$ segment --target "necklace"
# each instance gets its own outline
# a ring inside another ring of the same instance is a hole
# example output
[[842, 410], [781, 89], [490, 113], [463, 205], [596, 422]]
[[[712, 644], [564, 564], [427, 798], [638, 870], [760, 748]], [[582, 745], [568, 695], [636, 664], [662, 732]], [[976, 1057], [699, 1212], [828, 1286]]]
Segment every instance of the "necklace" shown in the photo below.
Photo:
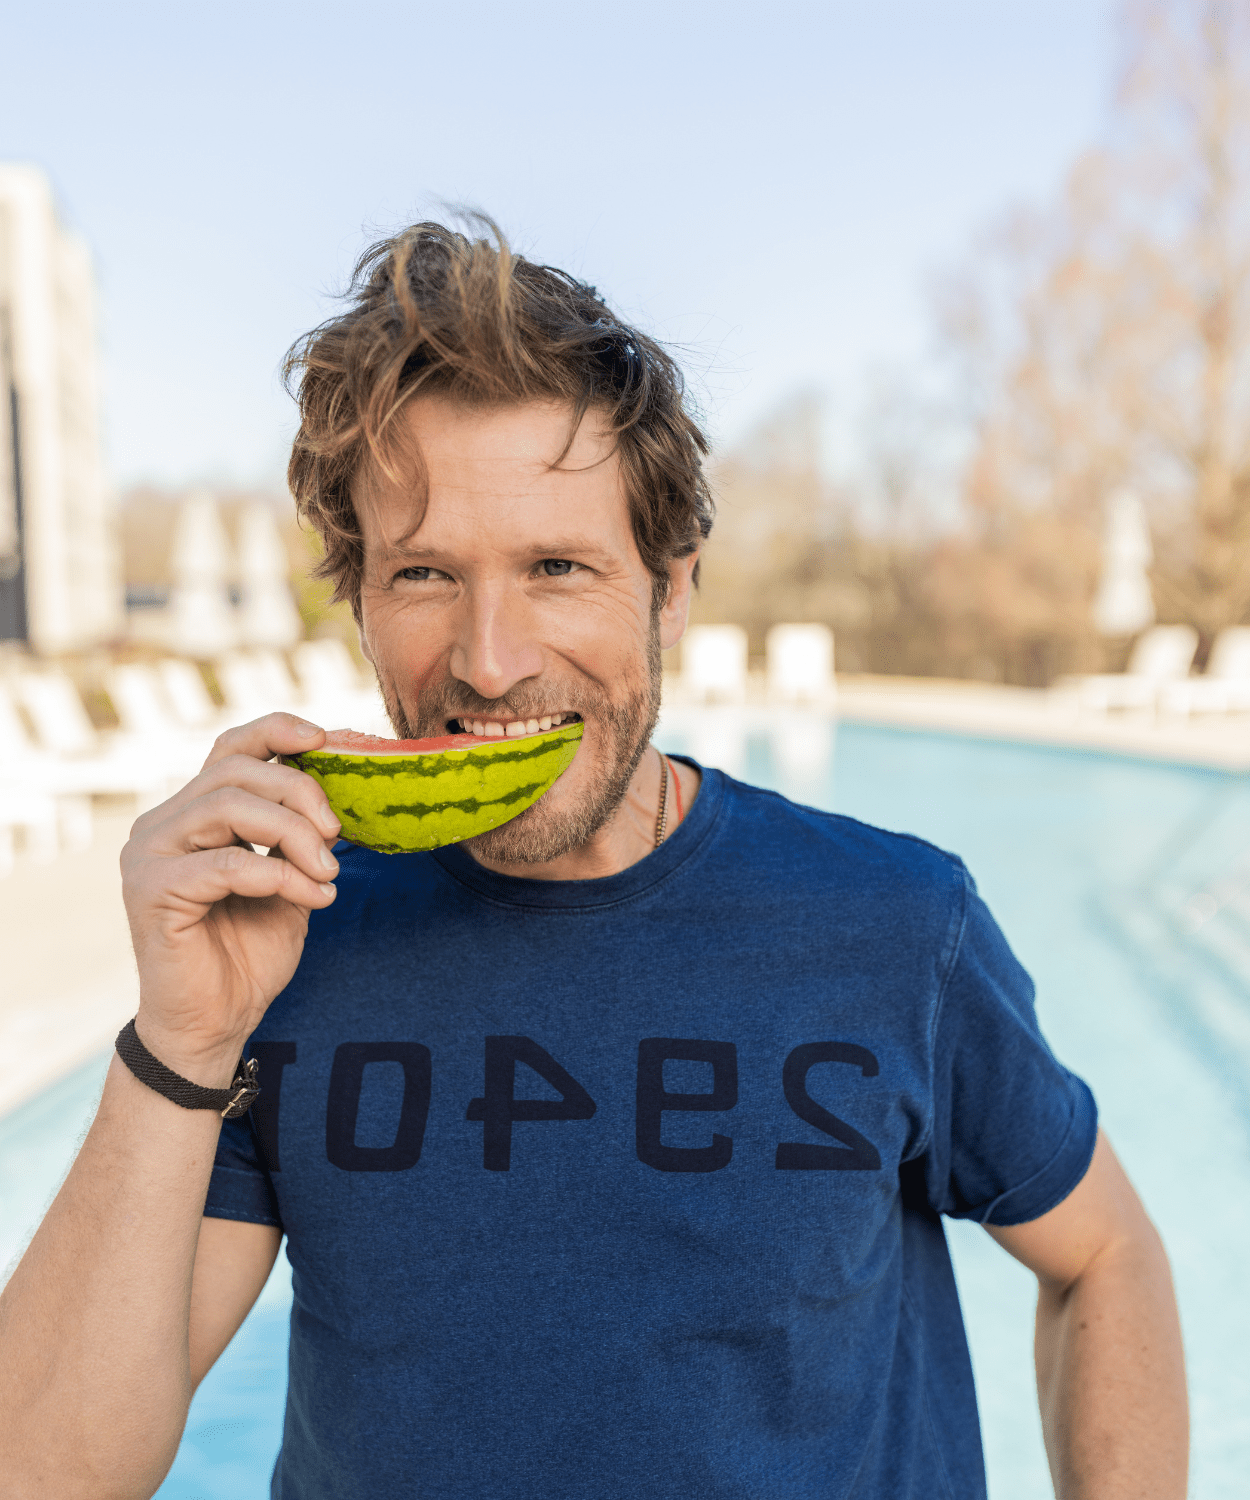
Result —
[[655, 834], [655, 847], [659, 847], [666, 837], [667, 821], [667, 805], [669, 766], [665, 754], [657, 749], [661, 764], [661, 787]]

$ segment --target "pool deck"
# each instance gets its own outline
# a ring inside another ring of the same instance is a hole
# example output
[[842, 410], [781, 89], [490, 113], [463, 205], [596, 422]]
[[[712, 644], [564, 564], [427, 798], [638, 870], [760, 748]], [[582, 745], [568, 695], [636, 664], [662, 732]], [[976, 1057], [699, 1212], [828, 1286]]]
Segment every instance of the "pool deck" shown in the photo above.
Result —
[[[1040, 690], [966, 681], [861, 675], [839, 675], [836, 694], [818, 706], [844, 721], [1081, 749], [1239, 772], [1250, 771], [1250, 714], [1169, 719], [1138, 713], [1095, 713], [1081, 710], [1072, 691]], [[745, 704], [731, 706], [735, 712], [745, 712], [749, 729], [765, 729], [790, 710], [766, 700], [762, 674], [752, 673]], [[682, 714], [694, 706], [683, 693], [680, 678], [665, 676], [665, 711]]]
[[1073, 693], [1058, 689], [1048, 691], [969, 682], [843, 675], [838, 681], [837, 714], [846, 721], [931, 730], [1084, 749], [1243, 772], [1250, 771], [1250, 715], [1205, 715], [1183, 720], [1158, 718], [1151, 714], [1081, 712]]
[[[120, 893], [117, 859], [135, 812], [112, 809], [95, 814], [93, 847], [40, 866], [20, 856], [14, 872], [0, 881], [0, 936], [3, 942], [6, 982], [0, 995], [0, 1116], [8, 1112], [107, 1046], [137, 1005], [137, 980]], [[925, 679], [841, 676], [835, 710], [842, 721], [1084, 749], [1244, 773], [1250, 770], [1250, 715], [1159, 722], [1150, 716], [1079, 714], [1070, 695], [983, 684]], [[745, 708], [717, 709], [746, 717], [748, 729], [774, 727], [795, 711], [765, 703], [761, 683], [754, 683]], [[665, 680], [665, 707], [682, 712], [680, 685]]]
[[38, 864], [20, 856], [12, 873], [0, 881], [0, 936], [3, 942], [5, 982], [0, 995], [0, 1116], [8, 1112], [110, 1045], [118, 1029], [137, 1009], [138, 983], [121, 896], [118, 857], [135, 812], [111, 810], [95, 814], [91, 849], [61, 853], [52, 863]]

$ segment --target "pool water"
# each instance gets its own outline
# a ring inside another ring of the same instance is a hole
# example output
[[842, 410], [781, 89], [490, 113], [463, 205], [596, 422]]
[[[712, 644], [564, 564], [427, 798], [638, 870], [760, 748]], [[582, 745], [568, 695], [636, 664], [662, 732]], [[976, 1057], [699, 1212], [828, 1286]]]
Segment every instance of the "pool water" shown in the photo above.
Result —
[[[1040, 1021], [1058, 1055], [1092, 1084], [1106, 1129], [1162, 1233], [1172, 1258], [1185, 1330], [1193, 1406], [1192, 1495], [1221, 1500], [1243, 1494], [1250, 1461], [1250, 1306], [1245, 1265], [1250, 1229], [1250, 789], [1247, 778], [1103, 755], [849, 725], [796, 713], [765, 717], [727, 709], [667, 713], [658, 743], [809, 803], [922, 836], [961, 854], [1037, 986]], [[159, 1494], [163, 1500], [263, 1500], [280, 1437], [290, 1285], [284, 1256], [243, 1329], [196, 1394], [179, 1456]], [[1033, 1280], [974, 1225], [948, 1225], [977, 1374], [991, 1495], [997, 1500], [1043, 1500], [1052, 1494], [1037, 1419], [1031, 1363]], [[100, 1060], [0, 1122], [0, 1263], [15, 1254], [43, 1210], [89, 1119], [104, 1074]]]

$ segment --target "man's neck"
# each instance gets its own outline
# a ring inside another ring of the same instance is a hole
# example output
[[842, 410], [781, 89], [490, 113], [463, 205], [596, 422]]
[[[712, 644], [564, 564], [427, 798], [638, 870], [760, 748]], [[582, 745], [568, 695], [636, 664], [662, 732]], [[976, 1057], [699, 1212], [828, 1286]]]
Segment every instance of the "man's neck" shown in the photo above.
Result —
[[[495, 872], [522, 878], [544, 880], [586, 880], [603, 878], [617, 873], [640, 861], [654, 851], [663, 762], [657, 750], [649, 746], [635, 771], [624, 798], [612, 816], [592, 838], [574, 850], [551, 861], [534, 863], [495, 860], [478, 855], [471, 842], [465, 845], [480, 865]], [[699, 790], [701, 776], [694, 768], [670, 760], [672, 775], [679, 779], [681, 805], [688, 810]], [[668, 829], [670, 834], [678, 822], [671, 777], [668, 789]]]

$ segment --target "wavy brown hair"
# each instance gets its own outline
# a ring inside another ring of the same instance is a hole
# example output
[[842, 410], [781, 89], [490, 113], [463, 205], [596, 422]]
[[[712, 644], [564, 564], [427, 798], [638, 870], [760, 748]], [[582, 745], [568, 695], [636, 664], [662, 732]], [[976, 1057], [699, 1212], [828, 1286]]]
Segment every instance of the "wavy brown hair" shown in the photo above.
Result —
[[369, 248], [355, 266], [343, 311], [299, 339], [287, 354], [282, 373], [301, 414], [287, 475], [299, 514], [319, 534], [325, 552], [318, 571], [358, 613], [363, 557], [362, 534], [351, 496], [352, 481], [368, 461], [391, 473], [398, 414], [418, 392], [437, 392], [470, 404], [491, 405], [554, 399], [571, 410], [568, 444], [553, 464], [560, 465], [582, 418], [593, 408], [605, 414], [620, 463], [636, 544], [653, 580], [657, 604], [667, 595], [669, 562], [694, 552], [710, 531], [715, 508], [702, 467], [708, 440], [687, 408], [683, 378], [675, 362], [658, 343], [616, 318], [595, 289], [560, 270], [515, 255], [492, 220], [474, 215], [468, 225], [482, 234], [475, 239], [435, 222], [421, 222]]

